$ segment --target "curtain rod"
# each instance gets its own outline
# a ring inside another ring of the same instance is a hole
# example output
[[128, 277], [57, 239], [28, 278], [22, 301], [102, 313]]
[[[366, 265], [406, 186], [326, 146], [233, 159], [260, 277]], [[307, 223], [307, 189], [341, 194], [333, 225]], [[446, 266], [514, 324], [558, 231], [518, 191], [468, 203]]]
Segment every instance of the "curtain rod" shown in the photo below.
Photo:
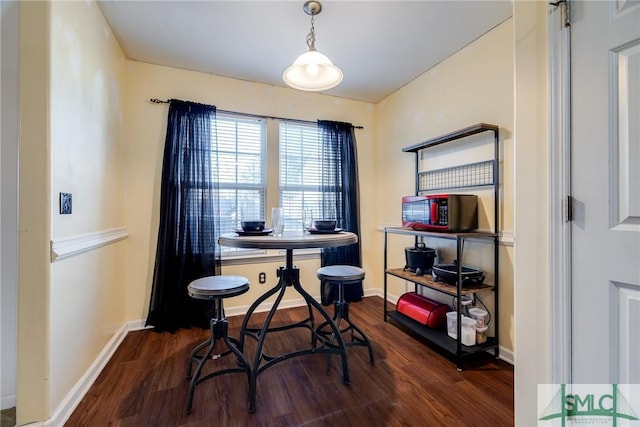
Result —
[[[294, 119], [275, 116], [269, 116], [261, 115], [231, 111], [227, 110], [217, 109], [217, 111], [224, 113], [235, 114], [239, 114], [252, 117], [259, 118], [270, 119], [291, 121], [294, 122], [311, 124], [315, 124], [317, 122], [311, 121], [298, 119]], [[153, 103], [160, 104], [168, 104], [171, 102], [168, 100], [162, 100], [155, 98], [151, 98], [149, 101]], [[356, 129], [364, 129], [364, 126], [352, 126]]]

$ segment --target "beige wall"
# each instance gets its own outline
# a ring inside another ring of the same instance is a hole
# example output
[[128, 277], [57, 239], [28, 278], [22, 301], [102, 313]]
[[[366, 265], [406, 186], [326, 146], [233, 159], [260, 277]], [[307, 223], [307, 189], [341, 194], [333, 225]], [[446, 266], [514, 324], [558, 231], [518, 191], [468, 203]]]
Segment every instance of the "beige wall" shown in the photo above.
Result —
[[46, 419], [49, 414], [49, 313], [50, 277], [49, 259], [50, 219], [50, 158], [48, 93], [49, 89], [49, 63], [50, 11], [47, 3], [35, 2], [20, 2], [20, 61], [19, 66], [20, 94], [19, 193], [18, 339], [17, 418], [18, 424]]
[[[121, 113], [121, 90], [125, 57], [95, 2], [53, 2], [51, 6], [51, 75], [50, 110], [51, 126], [51, 237], [56, 238], [106, 230], [125, 225], [124, 199], [125, 185], [124, 150]], [[124, 243], [118, 243], [51, 264], [50, 337], [50, 402], [53, 411], [91, 365], [117, 330], [125, 323], [124, 308]], [[59, 215], [58, 192], [73, 193], [73, 214]]]
[[[127, 61], [124, 116], [126, 133], [127, 191], [127, 227], [130, 234], [127, 244], [126, 271], [127, 319], [146, 319], [151, 288], [158, 226], [161, 168], [168, 109], [167, 105], [149, 103], [150, 98], [187, 100], [215, 105], [220, 109], [269, 116], [274, 116], [314, 121], [319, 118], [350, 122], [365, 127], [356, 132], [363, 212], [361, 237], [364, 268], [371, 265], [372, 247], [378, 244], [378, 236], [372, 231], [375, 227], [375, 218], [366, 207], [373, 206], [375, 171], [367, 165], [374, 164], [375, 140], [374, 105], [318, 94], [301, 92], [295, 90], [131, 61]], [[226, 303], [229, 312], [247, 307], [270, 286], [276, 283], [275, 271], [283, 262], [222, 267], [225, 274], [241, 274], [248, 277], [252, 284], [249, 292]], [[301, 281], [312, 295], [319, 295], [318, 282], [315, 272], [319, 265], [318, 260], [295, 262], [301, 269]], [[267, 284], [258, 285], [258, 272], [267, 273]], [[379, 286], [377, 282], [366, 281], [365, 287]]]
[[[378, 197], [372, 207], [377, 213], [377, 225], [399, 225], [401, 220], [400, 209], [401, 196], [415, 193], [415, 154], [402, 152], [401, 148], [481, 122], [500, 125], [501, 155], [500, 231], [511, 237], [513, 233], [513, 101], [513, 49], [512, 20], [509, 19], [457, 53], [436, 66], [378, 104], [376, 120], [377, 128], [377, 161], [372, 168], [378, 171]], [[429, 151], [422, 165], [432, 170], [468, 161], [492, 159], [492, 133], [473, 138], [470, 150], [464, 143], [440, 147]], [[501, 346], [513, 352], [513, 247], [503, 245], [500, 249], [500, 326]], [[410, 237], [392, 236], [388, 239], [389, 266], [404, 266], [404, 247], [413, 245]], [[492, 255], [485, 253], [491, 246], [466, 248], [465, 261], [492, 270]], [[493, 212], [493, 194], [484, 190], [480, 194], [481, 204], [480, 228], [489, 229]], [[398, 279], [389, 278], [389, 291], [393, 298], [413, 289], [412, 285]], [[439, 249], [444, 262], [450, 262], [455, 256], [451, 246], [432, 238], [426, 245]], [[380, 244], [376, 247], [376, 265], [382, 266], [382, 248]], [[382, 283], [382, 268], [378, 268], [370, 273], [375, 274], [377, 283]], [[437, 294], [429, 295], [450, 304], [452, 299]], [[492, 301], [492, 295], [481, 295], [484, 301]], [[383, 236], [378, 231], [376, 239], [381, 244]], [[489, 141], [483, 145], [480, 141]]]
[[515, 367], [515, 425], [529, 426], [537, 424], [537, 384], [551, 383], [550, 368], [553, 358], [550, 347], [550, 317], [549, 222], [549, 191], [548, 82], [548, 37], [547, 33], [548, 12], [546, 3], [531, 1], [514, 1], [514, 49], [516, 82], [515, 123], [514, 128], [516, 173], [515, 223], [517, 234], [517, 242], [515, 254], [515, 299], [517, 363]]
[[[37, 34], [38, 55], [29, 55], [25, 45], [20, 69], [23, 82], [21, 97], [23, 101], [20, 156], [20, 197], [21, 246], [38, 248], [26, 254], [21, 247], [20, 266], [20, 336], [24, 338], [19, 349], [18, 424], [46, 419], [52, 415], [95, 360], [116, 331], [124, 325], [124, 244], [120, 243], [51, 263], [48, 254], [49, 240], [124, 226], [124, 209], [125, 173], [120, 101], [124, 56], [96, 4], [92, 2], [23, 2], [21, 28], [27, 40]], [[73, 196], [73, 214], [58, 215], [58, 192], [71, 192]], [[37, 227], [30, 228], [31, 216], [37, 217]], [[35, 70], [44, 75], [36, 78], [31, 76]], [[38, 130], [37, 138], [29, 135], [34, 129]], [[43, 83], [34, 87], [33, 81], [38, 79]]]

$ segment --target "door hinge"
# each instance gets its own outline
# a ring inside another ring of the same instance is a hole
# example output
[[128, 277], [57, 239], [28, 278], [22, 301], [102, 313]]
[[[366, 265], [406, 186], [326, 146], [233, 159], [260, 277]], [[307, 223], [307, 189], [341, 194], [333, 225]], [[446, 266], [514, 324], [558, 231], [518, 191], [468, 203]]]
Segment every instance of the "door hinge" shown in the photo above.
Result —
[[573, 218], [573, 201], [572, 196], [568, 195], [566, 201], [566, 222], [572, 222]]
[[560, 8], [562, 16], [561, 20], [563, 27], [570, 27], [571, 23], [570, 16], [570, 0], [559, 0], [554, 2], [549, 2], [549, 5], [553, 6], [556, 8]]

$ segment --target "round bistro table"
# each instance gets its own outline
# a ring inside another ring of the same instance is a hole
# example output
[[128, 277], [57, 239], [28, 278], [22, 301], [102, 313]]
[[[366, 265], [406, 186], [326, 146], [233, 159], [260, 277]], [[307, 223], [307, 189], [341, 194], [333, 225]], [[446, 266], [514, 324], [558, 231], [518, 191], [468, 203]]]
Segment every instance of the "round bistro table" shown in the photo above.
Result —
[[[268, 368], [284, 360], [301, 355], [321, 353], [340, 355], [342, 360], [343, 382], [349, 385], [349, 378], [346, 349], [339, 330], [332, 318], [327, 312], [301, 285], [299, 279], [299, 269], [293, 265], [293, 249], [323, 248], [345, 246], [357, 243], [358, 237], [352, 232], [325, 233], [289, 232], [285, 231], [282, 236], [264, 235], [239, 235], [235, 233], [224, 234], [219, 237], [220, 245], [239, 248], [282, 249], [286, 251], [284, 267], [280, 267], [277, 272], [279, 280], [276, 285], [258, 298], [249, 308], [243, 320], [240, 332], [239, 349], [243, 353], [245, 339], [248, 335], [258, 341], [253, 361], [249, 392], [249, 412], [255, 412], [256, 403], [257, 377]], [[312, 347], [275, 356], [268, 355], [263, 352], [264, 342], [269, 333], [300, 327], [311, 330]], [[288, 287], [291, 287], [303, 297], [308, 307], [309, 315], [307, 319], [288, 325], [270, 328], [271, 322]], [[258, 306], [268, 298], [277, 293], [278, 294], [261, 328], [248, 328], [249, 320]], [[333, 339], [329, 340], [315, 331], [312, 307], [317, 310], [331, 329]]]

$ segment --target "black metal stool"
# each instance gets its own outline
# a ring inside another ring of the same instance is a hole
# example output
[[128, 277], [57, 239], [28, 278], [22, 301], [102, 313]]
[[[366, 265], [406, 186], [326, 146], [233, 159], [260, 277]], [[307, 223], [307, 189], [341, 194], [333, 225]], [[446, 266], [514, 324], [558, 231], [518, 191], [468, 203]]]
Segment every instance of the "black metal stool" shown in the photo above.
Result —
[[[225, 275], [200, 278], [188, 284], [188, 292], [191, 297], [196, 299], [213, 300], [214, 304], [214, 316], [210, 321], [211, 337], [194, 348], [187, 360], [187, 367], [186, 378], [191, 380], [188, 392], [186, 407], [186, 412], [190, 413], [192, 408], [193, 396], [195, 386], [213, 377], [234, 372], [247, 372], [248, 384], [251, 384], [251, 369], [242, 352], [237, 348], [239, 341], [228, 336], [228, 323], [224, 312], [223, 299], [243, 294], [249, 290], [249, 280], [243, 276]], [[200, 377], [201, 372], [206, 361], [210, 359], [217, 359], [232, 353], [236, 355], [239, 368], [222, 369]], [[212, 355], [217, 342], [221, 338], [229, 350]], [[193, 362], [198, 362], [194, 375], [192, 376]], [[209, 348], [202, 354], [197, 354], [207, 346]]]
[[[345, 346], [367, 346], [369, 352], [370, 364], [374, 366], [374, 359], [372, 347], [368, 338], [364, 332], [350, 320], [349, 313], [349, 302], [345, 300], [344, 286], [358, 284], [365, 278], [365, 271], [359, 267], [346, 265], [332, 265], [319, 268], [317, 272], [317, 277], [328, 285], [335, 284], [338, 286], [338, 298], [334, 302], [334, 314], [333, 319], [340, 333], [350, 332], [351, 338], [351, 342], [344, 342]], [[328, 322], [323, 322], [316, 330], [318, 334], [325, 336], [333, 335], [331, 331], [323, 330], [328, 326]], [[341, 322], [344, 320], [348, 326], [341, 330]], [[356, 332], [359, 336], [353, 333]]]

